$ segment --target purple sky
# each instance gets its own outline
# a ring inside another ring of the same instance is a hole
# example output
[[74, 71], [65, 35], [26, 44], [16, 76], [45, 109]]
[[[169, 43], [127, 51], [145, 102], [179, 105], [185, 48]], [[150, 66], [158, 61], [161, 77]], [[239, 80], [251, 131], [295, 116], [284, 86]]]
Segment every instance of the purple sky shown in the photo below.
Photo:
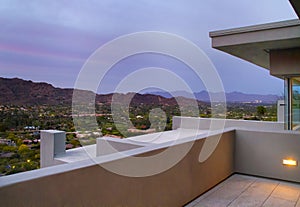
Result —
[[[288, 0], [230, 0], [226, 1], [212, 0], [192, 0], [188, 1], [178, 0], [118, 0], [92, 0], [88, 1], [78, 0], [32, 0], [28, 1], [18, 0], [2, 0], [0, 6], [0, 77], [14, 77], [41, 82], [47, 82], [59, 87], [73, 87], [82, 66], [89, 56], [100, 46], [113, 39], [126, 34], [143, 31], [159, 31], [177, 34], [193, 42], [207, 54], [214, 64], [222, 80], [226, 91], [239, 91], [247, 93], [274, 94], [283, 94], [283, 84], [282, 80], [270, 76], [269, 71], [211, 48], [211, 41], [208, 35], [209, 31], [225, 29], [297, 18]], [[185, 66], [177, 62], [158, 55], [145, 55], [143, 56], [136, 56], [121, 62], [107, 74], [101, 93], [112, 92], [116, 84], [121, 81], [125, 74], [140, 68], [155, 66], [169, 69], [183, 77], [194, 91], [200, 91], [205, 89], [201, 83], [190, 73], [181, 73]]]

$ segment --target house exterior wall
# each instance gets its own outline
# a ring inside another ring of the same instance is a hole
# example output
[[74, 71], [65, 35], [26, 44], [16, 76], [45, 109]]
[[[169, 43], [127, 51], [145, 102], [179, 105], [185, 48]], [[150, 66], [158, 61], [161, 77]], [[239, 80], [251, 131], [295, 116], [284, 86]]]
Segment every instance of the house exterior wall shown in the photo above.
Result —
[[291, 48], [293, 49], [275, 50], [271, 50], [270, 53], [270, 71], [271, 75], [280, 77], [299, 76], [300, 74], [300, 48]]
[[300, 144], [300, 133], [296, 132], [287, 131], [283, 132], [266, 132], [243, 130], [236, 130], [235, 151], [235, 170], [237, 173], [241, 173], [272, 178], [285, 180], [297, 182], [300, 182], [300, 166], [291, 166], [287, 167], [282, 164], [282, 159], [292, 158], [299, 161], [300, 159], [300, 152], [299, 148]]

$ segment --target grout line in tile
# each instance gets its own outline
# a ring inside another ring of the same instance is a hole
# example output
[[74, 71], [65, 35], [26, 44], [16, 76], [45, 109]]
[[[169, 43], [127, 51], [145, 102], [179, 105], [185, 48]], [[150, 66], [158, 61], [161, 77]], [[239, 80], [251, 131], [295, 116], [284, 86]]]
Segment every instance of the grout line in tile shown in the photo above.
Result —
[[261, 206], [265, 206], [264, 205], [266, 202], [272, 195], [275, 190], [280, 184], [280, 182], [278, 182], [276, 186], [274, 188], [269, 195], [264, 201]]
[[296, 204], [300, 204], [300, 195], [299, 193], [298, 198], [295, 204], [295, 207], [298, 205]]
[[229, 206], [236, 200], [246, 191], [250, 188], [250, 186], [254, 184], [256, 182], [257, 178], [254, 178], [256, 179], [252, 179], [254, 180], [250, 183], [248, 185], [244, 190], [239, 193], [239, 195], [237, 195], [232, 201], [231, 200], [227, 206], [228, 207]]

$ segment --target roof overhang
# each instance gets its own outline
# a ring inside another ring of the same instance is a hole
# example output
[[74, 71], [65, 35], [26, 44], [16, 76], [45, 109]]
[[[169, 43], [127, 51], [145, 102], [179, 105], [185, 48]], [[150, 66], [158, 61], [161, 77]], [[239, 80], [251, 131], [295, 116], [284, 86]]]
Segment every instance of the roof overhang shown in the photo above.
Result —
[[269, 53], [271, 50], [275, 50], [295, 48], [300, 48], [300, 19], [295, 19], [297, 20], [292, 20], [280, 22], [251, 26], [233, 29], [210, 32], [209, 34], [212, 39], [212, 47], [216, 49], [220, 50], [245, 60], [262, 67], [268, 69], [270, 68]]

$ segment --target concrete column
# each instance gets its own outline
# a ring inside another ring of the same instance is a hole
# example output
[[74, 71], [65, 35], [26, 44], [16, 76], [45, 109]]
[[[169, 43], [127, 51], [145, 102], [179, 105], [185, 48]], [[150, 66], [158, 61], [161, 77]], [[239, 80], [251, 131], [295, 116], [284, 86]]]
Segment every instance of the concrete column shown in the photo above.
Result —
[[285, 105], [284, 100], [278, 100], [277, 103], [277, 121], [280, 122], [284, 122], [284, 117]]
[[41, 168], [55, 165], [59, 164], [54, 159], [56, 155], [62, 154], [66, 152], [65, 147], [66, 138], [66, 134], [64, 131], [52, 130], [41, 130], [40, 154], [40, 164]]

